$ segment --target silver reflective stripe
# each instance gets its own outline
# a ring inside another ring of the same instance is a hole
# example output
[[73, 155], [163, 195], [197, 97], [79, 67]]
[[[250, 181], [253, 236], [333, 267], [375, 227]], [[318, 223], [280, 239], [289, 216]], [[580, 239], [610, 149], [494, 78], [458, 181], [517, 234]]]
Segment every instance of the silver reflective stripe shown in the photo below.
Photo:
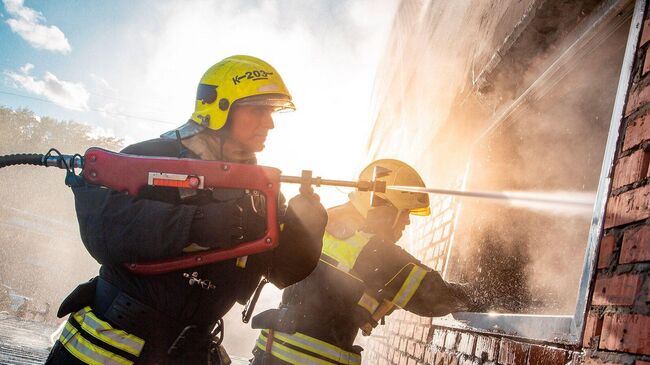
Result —
[[415, 265], [409, 274], [407, 278], [398, 292], [394, 298], [392, 302], [396, 305], [402, 308], [407, 304], [416, 291], [427, 272], [428, 271], [417, 265]]
[[[122, 331], [111, 328], [108, 324], [104, 325], [96, 320], [93, 315], [89, 315], [90, 311], [84, 312], [81, 311], [76, 313], [82, 316], [82, 322], [77, 321], [83, 326], [83, 323], [87, 324], [95, 330], [99, 336], [104, 336], [113, 342], [108, 342], [109, 344], [134, 355], [138, 357], [144, 345], [144, 344], [135, 341], [125, 336], [128, 335], [121, 335], [115, 332], [116, 331], [124, 332]], [[93, 335], [92, 330], [90, 333]], [[103, 340], [100, 337], [99, 340]]]
[[63, 331], [59, 340], [70, 353], [81, 361], [90, 364], [124, 365], [134, 364], [134, 363], [122, 357], [97, 346], [84, 339], [78, 331], [71, 325], [67, 323], [63, 330]]

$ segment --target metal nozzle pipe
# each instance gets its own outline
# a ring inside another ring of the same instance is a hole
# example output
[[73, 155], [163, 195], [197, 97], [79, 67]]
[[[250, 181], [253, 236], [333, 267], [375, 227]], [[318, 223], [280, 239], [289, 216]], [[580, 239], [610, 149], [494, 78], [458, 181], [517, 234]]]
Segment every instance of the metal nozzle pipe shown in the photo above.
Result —
[[309, 181], [305, 181], [306, 178], [295, 176], [288, 176], [282, 175], [279, 180], [286, 183], [305, 184], [313, 185], [317, 187], [322, 186], [337, 186], [354, 188], [363, 191], [386, 192], [386, 184], [382, 181], [368, 181], [364, 180], [354, 181], [339, 180], [323, 179], [319, 177], [308, 177]]

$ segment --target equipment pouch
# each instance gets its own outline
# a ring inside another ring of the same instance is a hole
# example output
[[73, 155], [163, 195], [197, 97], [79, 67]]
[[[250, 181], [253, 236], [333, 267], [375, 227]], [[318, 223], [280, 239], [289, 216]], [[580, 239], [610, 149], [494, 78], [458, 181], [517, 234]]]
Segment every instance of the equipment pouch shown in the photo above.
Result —
[[96, 277], [87, 282], [79, 285], [64, 299], [59, 308], [56, 317], [61, 318], [67, 315], [78, 311], [87, 306], [93, 305], [97, 283], [97, 277]]
[[270, 309], [260, 313], [252, 318], [251, 325], [252, 329], [273, 329], [280, 332], [291, 334], [297, 332], [297, 324], [295, 319], [295, 315], [290, 312], [288, 308], [282, 308], [280, 309]]

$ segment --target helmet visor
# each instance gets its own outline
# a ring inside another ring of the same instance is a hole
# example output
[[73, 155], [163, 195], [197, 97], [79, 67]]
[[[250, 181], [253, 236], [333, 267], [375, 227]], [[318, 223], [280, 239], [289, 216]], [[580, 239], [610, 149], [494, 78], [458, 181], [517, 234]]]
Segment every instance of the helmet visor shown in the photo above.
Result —
[[256, 95], [240, 99], [235, 102], [236, 105], [271, 106], [274, 112], [285, 111], [295, 111], [295, 106], [291, 99], [286, 96], [282, 94], [263, 94], [261, 95]]

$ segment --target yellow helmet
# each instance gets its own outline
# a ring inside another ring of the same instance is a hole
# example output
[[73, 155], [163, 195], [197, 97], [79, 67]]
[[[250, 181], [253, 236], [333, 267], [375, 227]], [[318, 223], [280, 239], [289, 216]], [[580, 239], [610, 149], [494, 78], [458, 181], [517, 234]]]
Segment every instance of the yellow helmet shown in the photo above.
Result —
[[213, 130], [220, 130], [225, 124], [231, 107], [235, 102], [259, 105], [275, 106], [278, 110], [287, 109], [294, 110], [295, 108], [290, 94], [279, 74], [270, 64], [256, 57], [241, 55], [237, 55], [226, 58], [209, 68], [202, 77], [198, 86], [194, 112], [191, 118], [194, 122]]
[[[425, 187], [423, 180], [414, 168], [401, 161], [393, 159], [382, 159], [373, 162], [363, 169], [359, 176], [359, 180], [371, 180], [375, 178], [380, 181], [385, 181], [387, 186], [397, 185], [404, 186]], [[428, 194], [424, 193], [406, 192], [387, 189], [386, 193], [374, 193], [380, 198], [387, 201], [400, 211], [405, 210], [409, 210], [411, 214], [423, 216], [430, 216], [429, 199]], [[358, 211], [365, 217], [371, 207], [371, 192], [356, 191], [350, 194], [350, 200]], [[376, 177], [374, 175], [376, 168], [380, 168], [386, 172]]]

